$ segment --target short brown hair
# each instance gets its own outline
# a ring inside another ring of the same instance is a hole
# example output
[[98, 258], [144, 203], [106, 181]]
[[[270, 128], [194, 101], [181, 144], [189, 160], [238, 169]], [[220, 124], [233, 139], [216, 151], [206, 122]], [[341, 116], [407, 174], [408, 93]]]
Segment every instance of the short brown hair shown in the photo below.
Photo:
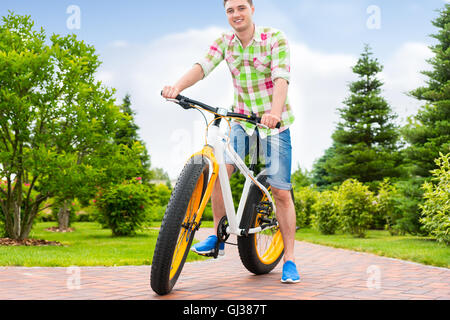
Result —
[[[251, 5], [249, 6], [253, 6], [253, 0], [247, 0], [247, 2]], [[226, 3], [228, 0], [224, 0], [224, 8], [226, 4]]]

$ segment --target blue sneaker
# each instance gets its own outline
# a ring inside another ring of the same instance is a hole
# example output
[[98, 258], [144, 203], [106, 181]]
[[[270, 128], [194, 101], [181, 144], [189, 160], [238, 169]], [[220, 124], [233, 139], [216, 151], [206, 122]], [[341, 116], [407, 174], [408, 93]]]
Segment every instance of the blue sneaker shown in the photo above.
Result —
[[286, 283], [296, 283], [300, 282], [300, 277], [296, 267], [296, 264], [292, 261], [288, 261], [284, 263], [283, 268], [281, 282]]
[[[191, 247], [191, 251], [201, 255], [205, 255], [209, 254], [213, 252], [216, 246], [218, 240], [216, 235], [211, 235], [205, 240], [199, 243], [198, 243]], [[219, 250], [218, 254], [219, 256], [223, 256], [225, 254], [224, 249], [225, 242], [224, 244], [223, 242], [219, 244]]]

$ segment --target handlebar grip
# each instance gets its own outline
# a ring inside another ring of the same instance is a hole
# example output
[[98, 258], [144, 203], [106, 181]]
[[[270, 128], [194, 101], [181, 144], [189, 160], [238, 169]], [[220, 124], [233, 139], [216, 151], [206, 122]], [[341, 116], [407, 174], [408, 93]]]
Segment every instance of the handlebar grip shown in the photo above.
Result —
[[[175, 99], [180, 101], [184, 99], [188, 99], [187, 98], [181, 95], [178, 95]], [[161, 97], [163, 95], [163, 91], [161, 91]]]
[[[262, 118], [260, 117], [256, 117], [256, 119], [255, 119], [257, 123], [261, 123]], [[274, 128], [279, 129], [281, 128], [281, 122], [278, 122], [276, 125], [277, 126]]]

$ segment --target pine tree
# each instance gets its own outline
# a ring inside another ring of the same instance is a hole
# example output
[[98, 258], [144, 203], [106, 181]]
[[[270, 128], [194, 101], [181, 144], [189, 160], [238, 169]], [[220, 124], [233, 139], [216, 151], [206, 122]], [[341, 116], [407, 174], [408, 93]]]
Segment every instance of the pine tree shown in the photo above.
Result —
[[115, 140], [117, 144], [123, 144], [131, 148], [135, 141], [138, 141], [139, 137], [138, 133], [139, 127], [135, 124], [134, 119], [135, 113], [131, 107], [131, 98], [129, 94], [126, 94], [123, 100], [123, 104], [119, 106], [122, 113], [126, 118], [126, 120], [121, 128], [116, 134]]
[[434, 159], [439, 158], [439, 152], [446, 154], [450, 152], [450, 35], [450, 4], [446, 4], [444, 8], [439, 11], [441, 15], [431, 23], [440, 30], [437, 33], [431, 36], [440, 42], [430, 48], [434, 54], [434, 57], [426, 61], [433, 67], [433, 70], [421, 72], [428, 77], [425, 86], [412, 91], [410, 94], [419, 100], [426, 102], [414, 117], [409, 119], [409, 123], [403, 128], [402, 132], [406, 140], [410, 145], [406, 150], [407, 157], [412, 163], [414, 167], [414, 174], [426, 178], [431, 176], [430, 170], [436, 169]]
[[[123, 115], [124, 119], [121, 126], [120, 130], [117, 131], [115, 139], [115, 144], [121, 144], [126, 146], [130, 149], [134, 148], [138, 145], [141, 150], [140, 153], [140, 160], [142, 164], [143, 169], [141, 175], [142, 179], [147, 182], [151, 179], [153, 174], [150, 170], [150, 157], [147, 149], [144, 142], [140, 139], [138, 131], [139, 127], [135, 122], [134, 118], [135, 114], [131, 107], [131, 97], [127, 93], [123, 100], [122, 105], [120, 105], [120, 110]], [[126, 178], [132, 178], [131, 176]]]
[[325, 167], [326, 162], [335, 156], [335, 151], [336, 147], [334, 143], [332, 146], [325, 150], [324, 155], [318, 159], [314, 162], [312, 172], [311, 171], [312, 177], [311, 182], [320, 190], [328, 189], [328, 188], [332, 187], [329, 177], [330, 176]]
[[344, 102], [345, 106], [339, 109], [341, 119], [332, 137], [334, 141], [334, 155], [325, 162], [324, 166], [329, 175], [327, 178], [333, 183], [339, 183], [351, 178], [357, 179], [361, 182], [366, 183], [381, 181], [386, 177], [397, 177], [401, 174], [399, 166], [402, 160], [397, 151], [399, 147], [399, 136], [398, 129], [394, 122], [396, 116], [387, 102], [381, 95], [382, 82], [377, 78], [377, 74], [383, 70], [383, 66], [374, 58], [369, 46], [367, 44], [357, 63], [353, 68], [353, 72], [358, 75], [358, 80], [349, 85], [350, 95]]

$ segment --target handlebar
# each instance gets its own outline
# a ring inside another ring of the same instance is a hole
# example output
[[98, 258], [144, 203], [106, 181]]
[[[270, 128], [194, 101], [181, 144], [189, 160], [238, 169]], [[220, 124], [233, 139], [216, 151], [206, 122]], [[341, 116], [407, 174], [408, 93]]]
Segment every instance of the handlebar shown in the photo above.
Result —
[[[191, 106], [194, 105], [209, 112], [225, 117], [239, 118], [240, 119], [246, 121], [255, 125], [260, 124], [262, 118], [255, 115], [254, 114], [250, 115], [246, 115], [238, 113], [229, 112], [224, 109], [216, 108], [209, 106], [205, 104], [180, 95], [179, 95], [174, 99], [167, 99], [174, 102], [178, 104], [182, 107], [187, 110], [195, 107]], [[277, 130], [281, 127], [281, 122], [278, 122], [276, 126]], [[162, 96], [162, 91], [161, 94]]]

